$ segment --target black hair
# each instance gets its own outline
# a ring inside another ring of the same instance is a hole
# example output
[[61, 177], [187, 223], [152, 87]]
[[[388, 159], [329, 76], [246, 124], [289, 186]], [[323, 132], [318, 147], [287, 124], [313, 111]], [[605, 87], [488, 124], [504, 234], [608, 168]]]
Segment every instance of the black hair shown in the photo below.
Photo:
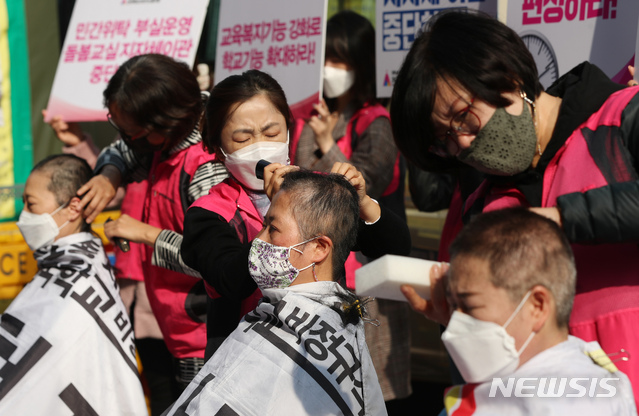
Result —
[[197, 127], [204, 109], [204, 104], [196, 77], [186, 64], [160, 54], [147, 54], [133, 57], [120, 66], [109, 82], [103, 93], [105, 107], [116, 105], [119, 111], [130, 117], [141, 129], [158, 133], [168, 140], [169, 148], [183, 140]]
[[206, 109], [207, 121], [207, 128], [203, 138], [203, 143], [209, 152], [213, 153], [221, 147], [221, 134], [224, 127], [231, 116], [233, 107], [243, 103], [260, 94], [266, 96], [272, 104], [285, 118], [288, 131], [292, 125], [292, 115], [284, 92], [278, 82], [268, 74], [258, 70], [250, 70], [238, 75], [232, 75], [219, 82], [212, 90]]
[[539, 81], [535, 61], [520, 37], [508, 26], [481, 12], [446, 11], [438, 14], [430, 19], [422, 34], [415, 40], [400, 70], [394, 85], [391, 103], [391, 118], [395, 140], [400, 151], [412, 162], [426, 171], [439, 171], [454, 170], [459, 162], [453, 158], [442, 158], [428, 151], [436, 139], [432, 116], [437, 91], [437, 80], [452, 83], [457, 83], [472, 95], [496, 107], [508, 106], [511, 102], [503, 97], [501, 93], [524, 91], [528, 97], [535, 98], [544, 90]]
[[[355, 80], [350, 90], [352, 97], [352, 102], [358, 109], [366, 103], [374, 102], [376, 94], [375, 83], [375, 31], [369, 20], [354, 11], [346, 10], [334, 14], [327, 22], [326, 33], [326, 47], [325, 58], [345, 63], [354, 70]], [[331, 106], [333, 99], [327, 99], [327, 105]]]
[[[570, 243], [562, 230], [556, 223], [525, 208], [512, 208], [480, 214], [463, 228], [450, 247], [451, 269], [454, 272], [456, 260], [464, 262], [464, 258], [473, 257], [486, 261], [490, 271], [490, 279], [494, 286], [505, 289], [513, 302], [518, 303], [533, 286], [540, 285], [546, 287], [552, 294], [556, 303], [556, 321], [559, 327], [567, 327], [576, 290], [576, 268]], [[451, 279], [455, 278], [455, 273], [451, 273]]]
[[[68, 154], [58, 154], [47, 157], [36, 164], [31, 171], [31, 173], [39, 171], [50, 175], [50, 181], [47, 188], [54, 196], [58, 205], [61, 206], [67, 204], [73, 197], [77, 196], [77, 191], [94, 176], [91, 168], [85, 160], [74, 155]], [[84, 222], [82, 226], [82, 231], [91, 231], [91, 225]]]
[[[291, 212], [297, 223], [301, 238], [305, 240], [318, 236], [328, 236], [333, 243], [332, 273], [334, 281], [343, 281], [345, 277], [344, 264], [356, 242], [359, 223], [359, 198], [355, 189], [343, 175], [318, 173], [302, 169], [285, 173], [279, 192], [286, 192], [289, 197]], [[365, 311], [363, 303], [354, 293], [348, 292], [336, 294], [342, 302], [338, 305], [328, 305], [339, 313], [345, 323], [357, 323]], [[356, 307], [359, 300], [360, 308]]]

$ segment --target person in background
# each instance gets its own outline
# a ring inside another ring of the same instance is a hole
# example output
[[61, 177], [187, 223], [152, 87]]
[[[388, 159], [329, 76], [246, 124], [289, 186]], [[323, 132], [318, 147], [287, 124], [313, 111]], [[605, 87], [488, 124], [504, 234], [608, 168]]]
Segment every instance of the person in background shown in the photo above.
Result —
[[[355, 12], [347, 10], [337, 13], [327, 21], [325, 63], [323, 75], [323, 92], [325, 100], [315, 105], [316, 114], [306, 120], [297, 120], [291, 148], [292, 160], [295, 165], [317, 171], [328, 172], [335, 162], [347, 162], [355, 166], [364, 176], [368, 194], [405, 220], [404, 191], [405, 167], [393, 139], [389, 113], [376, 99], [375, 62], [375, 30], [367, 19]], [[380, 327], [366, 326], [367, 338], [386, 400], [405, 398], [411, 394], [409, 308], [405, 303], [377, 298], [369, 307], [369, 313], [381, 322]], [[347, 263], [347, 287], [355, 288], [354, 274], [356, 269], [369, 261], [365, 256], [353, 254]]]
[[227, 176], [226, 169], [202, 148], [200, 124], [207, 96], [201, 94], [195, 75], [186, 65], [163, 55], [149, 54], [134, 57], [123, 64], [113, 76], [104, 92], [105, 105], [109, 110], [108, 120], [120, 134], [120, 139], [103, 151], [97, 161], [94, 178], [78, 191], [86, 208], [87, 221], [92, 221], [111, 199], [119, 185], [127, 181], [147, 180], [147, 189], [143, 202], [142, 222], [123, 214], [116, 220], [105, 224], [105, 233], [109, 238], [118, 237], [146, 245], [144, 270], [147, 295], [167, 346], [175, 360], [178, 385], [168, 398], [171, 403], [202, 366], [206, 341], [206, 305], [204, 288], [198, 274], [182, 264], [179, 251], [184, 214], [188, 206]]
[[[394, 87], [391, 109], [395, 139], [402, 153], [425, 170], [438, 171], [465, 164], [487, 175], [485, 181], [461, 204], [455, 223], [460, 224], [478, 213], [513, 206], [524, 206], [559, 223], [572, 244], [578, 271], [577, 290], [569, 326], [570, 333], [587, 341], [598, 341], [608, 354], [626, 350], [632, 358], [639, 355], [639, 335], [634, 329], [639, 318], [639, 217], [633, 213], [639, 211], [639, 167], [638, 124], [639, 88], [623, 86], [612, 82], [595, 66], [585, 62], [564, 75], [545, 92], [539, 82], [535, 63], [524, 43], [514, 31], [495, 19], [478, 13], [447, 12], [435, 16], [421, 35], [416, 39], [401, 68]], [[639, 394], [639, 366], [621, 361], [618, 366], [634, 382], [635, 396]]]
[[251, 277], [264, 295], [263, 301], [242, 319], [239, 325], [208, 361], [168, 414], [206, 415], [210, 414], [277, 415], [328, 414], [333, 415], [361, 414], [386, 415], [385, 404], [364, 338], [365, 303], [336, 282], [344, 279], [344, 263], [356, 239], [360, 213], [358, 192], [345, 176], [338, 174], [328, 175], [293, 169], [284, 174], [279, 190], [273, 189], [274, 195], [262, 229], [253, 240], [248, 257], [248, 267]]
[[24, 207], [17, 224], [38, 265], [38, 272], [0, 316], [0, 342], [2, 349], [0, 396], [0, 415], [50, 415], [91, 414], [148, 415], [136, 361], [136, 351], [132, 326], [118, 292], [118, 287], [100, 238], [92, 234], [90, 226], [84, 220], [80, 198], [76, 196], [78, 189], [92, 177], [92, 170], [85, 160], [72, 155], [53, 155], [36, 164], [27, 179], [23, 195]]
[[632, 388], [626, 375], [619, 371], [611, 359], [596, 341], [586, 342], [569, 334], [568, 327], [577, 281], [574, 258], [569, 242], [556, 222], [520, 207], [484, 213], [474, 218], [457, 236], [450, 248], [451, 263], [433, 267], [431, 271], [430, 301], [426, 301], [406, 285], [402, 289], [415, 310], [447, 327], [441, 339], [467, 384], [455, 386], [447, 390], [445, 400], [446, 415], [456, 415], [460, 409], [466, 415], [563, 415], [568, 414], [591, 415], [637, 415]]
[[[242, 316], [253, 309], [262, 294], [248, 272], [248, 259], [251, 243], [263, 226], [264, 217], [270, 205], [269, 194], [272, 190], [271, 179], [297, 167], [288, 166], [288, 130], [291, 123], [291, 114], [282, 88], [269, 74], [256, 70], [250, 70], [238, 75], [233, 75], [219, 82], [212, 90], [207, 109], [207, 134], [204, 138], [205, 146], [223, 163], [230, 173], [230, 177], [210, 190], [209, 195], [203, 197], [190, 207], [185, 218], [182, 254], [185, 263], [200, 272], [206, 284], [211, 303], [208, 310], [209, 340], [207, 347], [208, 358], [234, 329]], [[346, 174], [360, 190], [360, 248], [373, 258], [387, 253], [407, 255], [410, 250], [410, 235], [404, 221], [366, 195], [366, 186], [361, 173], [350, 164], [337, 163], [332, 169], [335, 173]], [[264, 180], [256, 177], [256, 164], [261, 160], [272, 162], [264, 168]]]

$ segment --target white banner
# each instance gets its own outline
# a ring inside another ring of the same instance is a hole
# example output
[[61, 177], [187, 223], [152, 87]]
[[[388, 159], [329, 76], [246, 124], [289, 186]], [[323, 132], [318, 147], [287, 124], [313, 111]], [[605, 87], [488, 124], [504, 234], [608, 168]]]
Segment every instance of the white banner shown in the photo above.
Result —
[[107, 110], [103, 106], [102, 93], [111, 77], [122, 63], [134, 56], [150, 53], [160, 53], [193, 65], [209, 0], [76, 0], [58, 65], [48, 105], [48, 117], [62, 115], [66, 121], [106, 121]]
[[346, 293], [336, 282], [316, 282], [289, 287], [285, 289], [273, 289], [264, 294], [268, 299], [261, 302], [257, 308], [246, 315], [235, 330], [208, 361], [166, 415], [258, 415], [262, 416], [333, 415], [387, 415], [382, 393], [365, 341], [363, 323], [345, 325], [338, 313], [331, 308], [343, 303], [337, 293]]
[[412, 45], [416, 35], [430, 17], [444, 10], [455, 9], [471, 9], [480, 10], [493, 16], [497, 17], [497, 0], [377, 0], [376, 7], [376, 76], [377, 98], [390, 97], [398, 72], [405, 57]]
[[543, 86], [547, 87], [556, 79], [583, 61], [588, 61], [598, 66], [604, 73], [617, 82], [624, 83], [631, 79], [626, 66], [634, 64], [634, 57], [637, 34], [637, 20], [639, 13], [639, 1], [603, 0], [512, 0], [508, 2], [507, 24], [520, 35], [529, 48], [537, 64]]
[[221, 0], [216, 53], [215, 76], [216, 83], [231, 75], [239, 74], [250, 69], [260, 70], [273, 76], [281, 85], [286, 95], [289, 104], [296, 117], [303, 117], [308, 115], [312, 109], [312, 104], [319, 101], [321, 90], [321, 71], [323, 66], [327, 0]]
[[40, 269], [33, 279], [19, 294], [0, 317], [0, 415], [148, 415], [137, 367], [133, 328], [119, 294], [116, 282], [99, 238], [85, 232], [61, 238], [53, 245], [34, 252]]

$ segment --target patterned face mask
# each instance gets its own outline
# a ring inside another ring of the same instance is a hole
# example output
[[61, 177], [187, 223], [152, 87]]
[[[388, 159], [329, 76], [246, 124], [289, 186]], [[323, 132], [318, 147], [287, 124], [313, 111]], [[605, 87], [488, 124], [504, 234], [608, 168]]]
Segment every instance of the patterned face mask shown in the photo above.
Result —
[[257, 238], [253, 240], [249, 256], [249, 271], [252, 277], [257, 284], [260, 290], [269, 289], [283, 289], [288, 287], [297, 277], [300, 272], [311, 267], [316, 263], [313, 263], [301, 269], [295, 268], [290, 262], [290, 250], [294, 250], [302, 254], [304, 253], [296, 247], [307, 243], [319, 237], [314, 237], [310, 239], [289, 247], [277, 246], [264, 241]]

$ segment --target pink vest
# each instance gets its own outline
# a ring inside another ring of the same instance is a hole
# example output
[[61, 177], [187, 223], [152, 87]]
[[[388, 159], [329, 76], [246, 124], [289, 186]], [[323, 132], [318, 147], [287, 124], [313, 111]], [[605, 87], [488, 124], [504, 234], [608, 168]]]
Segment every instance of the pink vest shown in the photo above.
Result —
[[[577, 289], [569, 327], [572, 334], [587, 341], [597, 340], [607, 353], [615, 353], [624, 348], [633, 357], [639, 356], [639, 332], [637, 328], [639, 321], [639, 246], [635, 243], [572, 245], [577, 267]], [[556, 154], [545, 170], [543, 182], [542, 207], [554, 207], [559, 196], [575, 192], [583, 192], [608, 185], [608, 181], [591, 155], [582, 129], [595, 131], [600, 127], [616, 127], [620, 125], [622, 112], [637, 92], [637, 88], [626, 88], [611, 95], [598, 111], [573, 132]], [[506, 189], [493, 187], [486, 197], [484, 210], [489, 211], [517, 205], [530, 206], [517, 189]], [[636, 180], [637, 174], [619, 155], [626, 149], [618, 149], [607, 162], [614, 169], [615, 183]], [[636, 397], [639, 397], [639, 365], [630, 362], [617, 362], [617, 366], [630, 377]], [[487, 186], [485, 182], [475, 194], [486, 192]], [[616, 142], [611, 138], [608, 146], [616, 146]], [[470, 197], [467, 206], [472, 205]]]
[[[352, 145], [353, 139], [353, 124], [355, 123], [355, 130], [357, 137], [361, 136], [375, 119], [380, 117], [384, 117], [390, 120], [390, 116], [388, 112], [382, 105], [378, 104], [370, 105], [366, 104], [352, 116], [346, 128], [345, 135], [335, 143], [349, 161], [353, 151]], [[306, 121], [300, 118], [296, 120], [294, 131], [293, 138], [290, 144], [290, 159], [294, 161], [300, 136]], [[382, 195], [383, 196], [390, 195], [398, 189], [400, 180], [400, 168], [399, 151], [395, 163], [392, 181]]]
[[[206, 314], [206, 306], [202, 279], [197, 278], [151, 265], [153, 248], [147, 247], [146, 258], [146, 271], [145, 282], [150, 304], [158, 322], [168, 348], [176, 358], [203, 357], [207, 339], [205, 318]], [[144, 201], [143, 222], [162, 229], [167, 229], [183, 234], [184, 214], [188, 205], [186, 193], [191, 180], [198, 167], [214, 159], [214, 155], [209, 154], [203, 149], [202, 144], [198, 143], [170, 156], [165, 160], [160, 160], [161, 152], [156, 152], [149, 175], [147, 193]]]
[[[238, 182], [231, 178], [227, 178], [225, 181], [211, 188], [208, 195], [199, 198], [191, 207], [199, 207], [218, 214], [222, 216], [235, 230], [241, 243], [247, 243], [252, 241], [262, 229], [263, 225], [263, 221], [246, 192]], [[242, 301], [241, 308], [241, 314], [238, 318], [238, 322], [247, 313], [254, 309], [262, 295], [260, 290], [258, 288], [252, 295]], [[211, 298], [216, 298], [220, 296], [213, 287], [205, 282], [206, 291]]]

